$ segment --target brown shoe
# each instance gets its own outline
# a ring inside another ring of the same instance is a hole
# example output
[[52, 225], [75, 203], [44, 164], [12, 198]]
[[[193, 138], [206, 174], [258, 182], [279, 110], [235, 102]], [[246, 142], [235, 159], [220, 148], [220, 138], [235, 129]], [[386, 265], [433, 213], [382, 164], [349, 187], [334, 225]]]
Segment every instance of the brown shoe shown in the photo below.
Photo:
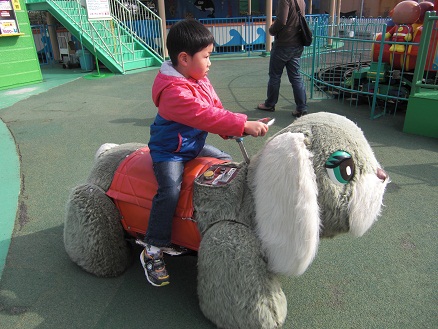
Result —
[[275, 106], [269, 107], [267, 106], [263, 103], [259, 104], [258, 103], [257, 109], [269, 112], [274, 112], [275, 110]]
[[307, 111], [306, 110], [302, 111], [293, 110], [292, 115], [293, 116], [296, 118], [298, 118], [302, 116], [307, 114]]

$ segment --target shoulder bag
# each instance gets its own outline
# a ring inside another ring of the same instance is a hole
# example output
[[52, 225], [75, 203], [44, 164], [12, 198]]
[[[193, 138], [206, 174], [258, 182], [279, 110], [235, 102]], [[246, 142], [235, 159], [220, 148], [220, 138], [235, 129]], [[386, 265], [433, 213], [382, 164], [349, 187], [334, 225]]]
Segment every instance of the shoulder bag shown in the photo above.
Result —
[[312, 42], [313, 37], [312, 33], [303, 14], [302, 14], [297, 2], [297, 0], [294, 0], [298, 17], [299, 18], [300, 28], [301, 37], [303, 45], [304, 46], [310, 46]]

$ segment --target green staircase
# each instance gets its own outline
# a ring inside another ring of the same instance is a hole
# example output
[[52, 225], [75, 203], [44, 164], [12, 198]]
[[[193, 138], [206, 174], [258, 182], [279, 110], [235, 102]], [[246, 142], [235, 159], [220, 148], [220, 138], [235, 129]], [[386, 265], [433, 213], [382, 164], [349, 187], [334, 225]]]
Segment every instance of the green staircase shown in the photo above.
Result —
[[159, 66], [164, 60], [163, 52], [163, 35], [161, 27], [161, 19], [138, 1], [134, 7], [128, 7], [118, 0], [110, 0], [111, 10], [111, 19], [89, 20], [86, 9], [77, 1], [67, 0], [26, 0], [27, 10], [47, 10], [73, 35], [80, 41], [82, 45], [112, 72], [124, 74], [128, 71], [154, 66]]

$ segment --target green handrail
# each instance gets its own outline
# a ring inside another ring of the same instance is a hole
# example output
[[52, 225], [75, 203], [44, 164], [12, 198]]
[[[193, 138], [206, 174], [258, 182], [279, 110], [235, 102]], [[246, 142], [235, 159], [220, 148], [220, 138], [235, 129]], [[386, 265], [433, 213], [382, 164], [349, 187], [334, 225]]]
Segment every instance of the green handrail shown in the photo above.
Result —
[[421, 37], [420, 42], [416, 65], [412, 82], [412, 86], [410, 96], [414, 96], [416, 93], [420, 92], [421, 88], [433, 89], [438, 90], [438, 86], [423, 83], [423, 77], [426, 64], [426, 60], [428, 56], [429, 51], [434, 51], [429, 47], [431, 43], [427, 40], [431, 40], [433, 28], [438, 18], [435, 11], [426, 12], [426, 13], [423, 25], [423, 29]]

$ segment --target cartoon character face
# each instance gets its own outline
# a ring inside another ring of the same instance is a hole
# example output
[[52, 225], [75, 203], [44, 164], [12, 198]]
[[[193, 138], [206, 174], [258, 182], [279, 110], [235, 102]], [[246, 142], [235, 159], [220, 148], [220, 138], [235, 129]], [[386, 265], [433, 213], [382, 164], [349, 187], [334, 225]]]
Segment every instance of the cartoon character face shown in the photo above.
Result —
[[416, 22], [420, 18], [421, 10], [420, 5], [416, 1], [406, 0], [408, 1], [403, 1], [399, 3], [393, 8], [392, 13], [392, 19], [395, 24], [412, 24]]

